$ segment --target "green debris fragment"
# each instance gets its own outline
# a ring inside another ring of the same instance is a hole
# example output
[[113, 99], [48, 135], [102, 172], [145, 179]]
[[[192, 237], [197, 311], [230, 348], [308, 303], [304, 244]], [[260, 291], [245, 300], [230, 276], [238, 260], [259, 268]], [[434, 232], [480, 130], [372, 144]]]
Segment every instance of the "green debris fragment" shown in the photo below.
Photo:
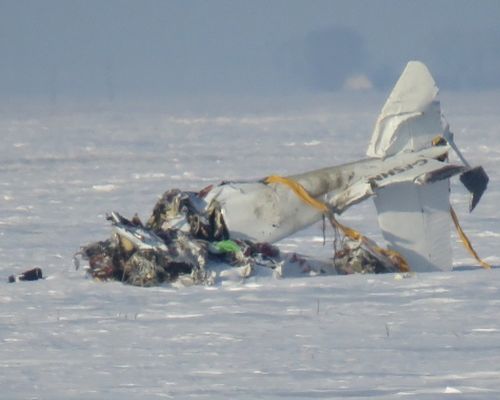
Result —
[[231, 240], [221, 240], [223, 241], [214, 242], [210, 244], [211, 250], [212, 250], [217, 253], [223, 254], [224, 253], [237, 253], [241, 251], [240, 247], [237, 243]]

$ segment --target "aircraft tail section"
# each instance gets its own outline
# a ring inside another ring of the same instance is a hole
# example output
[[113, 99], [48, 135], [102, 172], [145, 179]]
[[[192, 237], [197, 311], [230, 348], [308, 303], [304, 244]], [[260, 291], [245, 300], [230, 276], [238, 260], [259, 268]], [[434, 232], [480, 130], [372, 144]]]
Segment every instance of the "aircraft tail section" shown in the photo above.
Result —
[[[390, 248], [399, 252], [404, 256], [414, 271], [450, 270], [452, 266], [452, 255], [450, 239], [451, 232], [449, 192], [449, 178], [425, 185], [418, 185], [406, 182], [388, 185], [377, 190], [374, 200], [382, 233]], [[422, 63], [413, 61], [407, 65], [385, 104], [377, 121], [367, 152], [369, 157], [385, 158], [401, 153], [416, 152], [432, 146], [433, 139], [443, 134], [444, 129], [441, 114], [440, 104], [437, 98], [438, 90], [435, 83], [426, 66]]]

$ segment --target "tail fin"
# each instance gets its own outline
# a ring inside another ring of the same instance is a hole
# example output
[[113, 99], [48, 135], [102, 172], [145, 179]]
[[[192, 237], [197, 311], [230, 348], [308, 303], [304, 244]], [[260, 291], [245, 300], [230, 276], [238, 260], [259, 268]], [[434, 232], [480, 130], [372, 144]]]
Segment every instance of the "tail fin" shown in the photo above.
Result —
[[433, 138], [443, 133], [443, 128], [441, 117], [440, 103], [437, 99], [438, 89], [428, 69], [423, 63], [416, 61], [411, 61], [407, 65], [388, 98], [377, 120], [367, 152], [368, 157], [386, 158], [402, 151], [416, 151], [430, 146]]
[[[389, 247], [403, 254], [414, 271], [448, 270], [452, 269], [452, 258], [450, 238], [451, 230], [449, 212], [449, 180], [445, 179], [428, 185], [416, 185], [412, 183], [401, 183], [378, 189], [374, 200], [378, 215], [378, 221], [384, 237]], [[369, 157], [385, 158], [401, 152], [413, 152], [431, 146], [433, 138], [443, 133], [440, 104], [437, 99], [438, 89], [426, 66], [422, 62], [411, 61], [406, 67], [387, 100], [376, 123], [367, 152]]]

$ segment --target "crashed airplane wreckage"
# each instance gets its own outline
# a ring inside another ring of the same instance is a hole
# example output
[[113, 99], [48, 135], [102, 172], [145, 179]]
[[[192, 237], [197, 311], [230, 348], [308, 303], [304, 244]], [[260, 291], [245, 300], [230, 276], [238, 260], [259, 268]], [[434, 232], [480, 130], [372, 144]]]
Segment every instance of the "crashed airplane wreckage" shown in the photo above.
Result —
[[[118, 280], [135, 285], [148, 286], [181, 280], [190, 283], [210, 283], [217, 279], [217, 267], [227, 263], [244, 278], [257, 268], [266, 268], [279, 276], [290, 264], [305, 272], [332, 273], [419, 271], [451, 270], [452, 266], [450, 237], [451, 221], [455, 222], [460, 237], [483, 267], [490, 267], [480, 260], [460, 227], [450, 204], [450, 178], [457, 175], [471, 194], [470, 212], [476, 206], [487, 186], [488, 178], [482, 167], [472, 168], [462, 156], [441, 113], [437, 87], [426, 66], [419, 62], [410, 62], [395, 85], [378, 118], [367, 152], [368, 159], [287, 177], [269, 176], [259, 181], [227, 182], [206, 188], [199, 192], [167, 191], [157, 203], [145, 226], [135, 216], [131, 221], [114, 212], [107, 216], [113, 226], [112, 238], [82, 247], [78, 254], [88, 262], [87, 272], [94, 278]], [[316, 264], [312, 260], [294, 255], [284, 255], [272, 244], [322, 219], [328, 220], [343, 240], [335, 242], [333, 262]], [[381, 248], [368, 238], [337, 221], [337, 216], [351, 206], [370, 197], [374, 198], [380, 227], [389, 249]], [[450, 163], [447, 156], [451, 150], [456, 152], [461, 163]]]

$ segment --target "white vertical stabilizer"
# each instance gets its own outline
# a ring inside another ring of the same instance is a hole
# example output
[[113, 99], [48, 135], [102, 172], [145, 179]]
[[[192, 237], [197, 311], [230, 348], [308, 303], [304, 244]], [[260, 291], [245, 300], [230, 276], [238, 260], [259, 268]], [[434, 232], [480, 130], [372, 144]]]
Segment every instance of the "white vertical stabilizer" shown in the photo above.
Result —
[[422, 62], [410, 61], [397, 82], [385, 104], [377, 120], [367, 152], [367, 156], [382, 158], [393, 155], [401, 151], [415, 151], [429, 146], [433, 138], [443, 132], [441, 117], [440, 105], [437, 99], [438, 89], [426, 66]]
[[[449, 194], [449, 179], [427, 185], [418, 185], [410, 183], [397, 184], [378, 190], [374, 199], [380, 228], [389, 247], [401, 253], [407, 260], [414, 271], [450, 270], [452, 266], [452, 259], [450, 239]], [[443, 132], [440, 104], [437, 99], [438, 89], [426, 66], [419, 62], [411, 61], [406, 67], [386, 102], [376, 123], [367, 152], [368, 156], [382, 158], [388, 157], [400, 152], [413, 152], [431, 146], [432, 139]]]

